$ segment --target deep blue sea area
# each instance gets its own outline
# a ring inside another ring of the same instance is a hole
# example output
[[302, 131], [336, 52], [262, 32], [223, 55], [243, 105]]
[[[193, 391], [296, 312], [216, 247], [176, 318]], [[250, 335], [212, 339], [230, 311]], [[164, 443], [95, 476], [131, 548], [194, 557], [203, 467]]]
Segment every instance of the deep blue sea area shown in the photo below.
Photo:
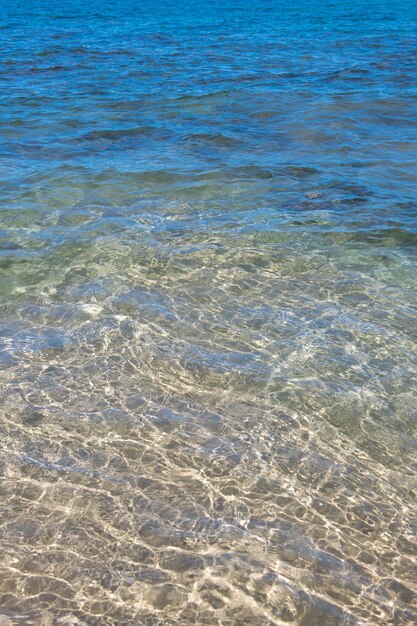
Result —
[[416, 623], [417, 225], [417, 1], [254, 1], [0, 1], [0, 554], [0, 626], [411, 626]]

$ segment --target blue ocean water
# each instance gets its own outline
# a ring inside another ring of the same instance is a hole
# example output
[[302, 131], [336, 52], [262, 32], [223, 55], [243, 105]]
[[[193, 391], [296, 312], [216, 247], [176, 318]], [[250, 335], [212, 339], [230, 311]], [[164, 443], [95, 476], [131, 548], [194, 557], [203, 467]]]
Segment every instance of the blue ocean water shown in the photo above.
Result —
[[417, 301], [417, 3], [411, 0], [258, 2], [144, 1], [65, 2], [24, 0], [0, 4], [0, 258], [1, 502], [0, 625], [293, 625], [308, 626], [415, 624]]

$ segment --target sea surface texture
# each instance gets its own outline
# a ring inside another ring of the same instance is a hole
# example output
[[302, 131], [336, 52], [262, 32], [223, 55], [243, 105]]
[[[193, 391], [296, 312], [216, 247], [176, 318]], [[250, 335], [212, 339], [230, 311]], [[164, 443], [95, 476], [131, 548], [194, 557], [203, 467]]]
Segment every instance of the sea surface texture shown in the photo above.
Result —
[[402, 626], [416, 624], [416, 582], [417, 182], [417, 3], [413, 1], [248, 1], [2, 1], [0, 11], [0, 377], [1, 395], [0, 446], [0, 626]]

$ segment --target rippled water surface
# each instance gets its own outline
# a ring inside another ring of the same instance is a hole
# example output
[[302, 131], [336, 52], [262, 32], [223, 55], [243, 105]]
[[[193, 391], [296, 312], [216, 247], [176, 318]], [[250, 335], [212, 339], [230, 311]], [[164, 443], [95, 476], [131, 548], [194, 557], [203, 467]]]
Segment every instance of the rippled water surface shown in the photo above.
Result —
[[415, 586], [417, 310], [417, 6], [415, 2], [248, 2], [48, 2], [4, 2], [0, 9], [0, 264], [1, 496], [0, 625], [265, 626], [411, 625], [417, 622]]

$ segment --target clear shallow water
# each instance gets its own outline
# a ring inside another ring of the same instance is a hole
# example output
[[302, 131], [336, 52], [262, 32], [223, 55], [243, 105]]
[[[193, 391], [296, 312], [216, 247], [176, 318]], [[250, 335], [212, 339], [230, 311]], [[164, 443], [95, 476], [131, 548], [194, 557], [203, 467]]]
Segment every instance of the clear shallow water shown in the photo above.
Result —
[[251, 3], [162, 5], [121, 3], [92, 5], [23, 2], [2, 7], [0, 38], [1, 203], [0, 207], [1, 389], [1, 533], [0, 624], [161, 625], [177, 624], [236, 625], [298, 624], [302, 626], [415, 624], [415, 493], [416, 357], [417, 11], [414, 3], [362, 3], [344, 7], [330, 2], [255, 5]]

